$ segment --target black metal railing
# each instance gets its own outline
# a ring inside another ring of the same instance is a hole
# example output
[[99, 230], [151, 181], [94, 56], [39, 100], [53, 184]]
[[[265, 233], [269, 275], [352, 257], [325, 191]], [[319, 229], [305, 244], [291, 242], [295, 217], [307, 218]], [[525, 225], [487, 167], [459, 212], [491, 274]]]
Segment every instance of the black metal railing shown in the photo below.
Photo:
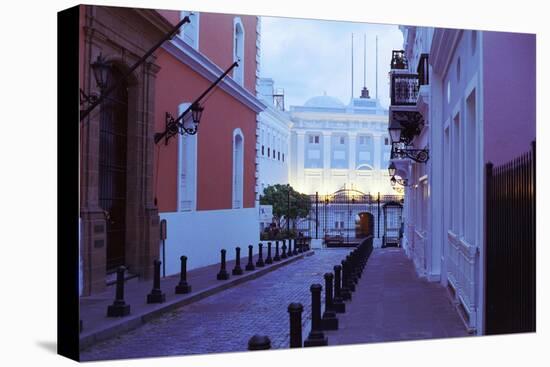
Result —
[[391, 69], [404, 70], [408, 69], [408, 61], [405, 55], [405, 51], [403, 50], [392, 50]]
[[[335, 193], [326, 195], [311, 195], [311, 209], [308, 217], [301, 220], [297, 223], [297, 231], [308, 237], [334, 241], [340, 240], [344, 243], [351, 243], [370, 234], [382, 239], [385, 221], [396, 221], [393, 216], [398, 214], [392, 213], [387, 219], [383, 215], [382, 209], [384, 204], [392, 202], [402, 203], [403, 195], [384, 195], [364, 193], [351, 189], [343, 189]], [[399, 212], [399, 222], [401, 217]], [[366, 214], [370, 213], [372, 217]]]
[[536, 211], [535, 202], [536, 195], [535, 186], [536, 173], [535, 142], [530, 151], [503, 165], [494, 168], [490, 162], [486, 164], [486, 236], [485, 333], [492, 334], [534, 332], [536, 324], [536, 303], [535, 290], [536, 282], [535, 215]]
[[422, 53], [419, 59], [417, 70], [418, 75], [419, 83], [420, 86], [425, 85], [429, 85], [429, 68], [428, 59], [429, 55], [426, 53]]
[[403, 74], [397, 73], [391, 76], [391, 106], [408, 105], [415, 105], [417, 101], [419, 86], [419, 79], [417, 74]]

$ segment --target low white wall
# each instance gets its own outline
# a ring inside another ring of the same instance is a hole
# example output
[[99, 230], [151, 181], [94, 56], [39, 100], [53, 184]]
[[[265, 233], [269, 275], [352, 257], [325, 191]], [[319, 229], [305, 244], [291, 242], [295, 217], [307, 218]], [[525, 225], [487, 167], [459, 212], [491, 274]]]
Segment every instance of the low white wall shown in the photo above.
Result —
[[[188, 270], [220, 262], [220, 250], [224, 248], [227, 250], [227, 261], [235, 258], [235, 247], [241, 247], [241, 260], [248, 254], [247, 249], [250, 244], [255, 246], [254, 254], [256, 253], [259, 240], [258, 221], [258, 213], [256, 208], [182, 212], [175, 212], [159, 213], [161, 220], [166, 218], [167, 224], [166, 255], [166, 275], [180, 273], [180, 256], [184, 255], [188, 257], [187, 266]], [[162, 243], [160, 243], [159, 257], [162, 261]]]

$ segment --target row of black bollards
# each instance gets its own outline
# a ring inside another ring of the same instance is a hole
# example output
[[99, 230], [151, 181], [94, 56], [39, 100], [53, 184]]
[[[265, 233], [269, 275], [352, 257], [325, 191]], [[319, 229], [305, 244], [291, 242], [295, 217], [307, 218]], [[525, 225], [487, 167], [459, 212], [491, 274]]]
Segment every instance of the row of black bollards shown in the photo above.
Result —
[[[117, 270], [116, 289], [115, 299], [112, 305], [109, 305], [107, 309], [107, 317], [122, 317], [130, 314], [130, 305], [125, 302], [124, 297], [124, 293], [125, 273], [126, 269], [124, 266], [120, 266]], [[161, 261], [155, 259], [153, 263], [153, 269], [154, 273], [153, 286], [151, 292], [147, 295], [146, 300], [147, 304], [161, 303], [165, 302], [166, 296], [160, 287], [160, 279]], [[192, 289], [191, 285], [187, 281], [187, 256], [181, 256], [180, 259], [181, 265], [180, 280], [175, 289], [175, 294], [183, 294], [190, 293]]]
[[[262, 267], [266, 264], [271, 264], [285, 258], [297, 255], [304, 251], [302, 245], [297, 241], [288, 239], [288, 250], [287, 252], [286, 240], [283, 240], [282, 251], [282, 255], [279, 254], [279, 241], [275, 241], [275, 256], [271, 257], [271, 241], [267, 245], [267, 257], [265, 263], [263, 259], [263, 244], [259, 243], [259, 256], [255, 267]], [[108, 306], [107, 313], [107, 317], [122, 317], [130, 314], [130, 305], [126, 303], [124, 299], [125, 267], [122, 266], [117, 269], [116, 290], [114, 303]], [[148, 304], [161, 303], [165, 302], [166, 296], [160, 286], [160, 272], [162, 262], [155, 258], [153, 265], [153, 287], [149, 294], [147, 294], [146, 300]], [[175, 294], [183, 294], [190, 293], [192, 289], [191, 285], [187, 281], [187, 256], [180, 256], [181, 263], [180, 280], [175, 289]], [[229, 279], [229, 274], [226, 269], [226, 249], [221, 249], [221, 268], [217, 275], [217, 280], [224, 280]], [[234, 275], [242, 275], [243, 271], [240, 265], [240, 248], [237, 246], [235, 266], [231, 273]], [[248, 263], [244, 269], [248, 271], [255, 270], [253, 259], [253, 246], [250, 244], [249, 249]], [[294, 249], [292, 249], [292, 242], [294, 242]]]
[[[324, 273], [325, 287], [325, 310], [321, 317], [321, 297], [322, 287], [319, 283], [311, 285], [311, 313], [312, 317], [311, 328], [307, 338], [303, 343], [303, 347], [322, 346], [328, 345], [328, 338], [324, 335], [323, 330], [337, 330], [339, 325], [336, 313], [346, 313], [346, 305], [344, 301], [351, 300], [351, 293], [355, 291], [355, 286], [358, 282], [368, 259], [373, 250], [372, 243], [372, 237], [369, 237], [358, 246], [338, 265], [333, 266], [334, 273]], [[290, 348], [297, 348], [302, 347], [302, 318], [303, 306], [299, 303], [292, 303], [287, 307], [290, 315]], [[255, 335], [249, 342], [249, 350], [270, 349], [260, 347], [267, 345], [268, 337]], [[256, 347], [251, 349], [251, 344]]]
[[[288, 239], [288, 248], [287, 245], [287, 240], [282, 240], [282, 246], [279, 248], [279, 241], [275, 241], [275, 253], [272, 257], [272, 242], [267, 242], [267, 256], [264, 261], [263, 248], [265, 244], [261, 243], [258, 244], [258, 258], [255, 265], [253, 261], [253, 245], [248, 245], [248, 262], [244, 269], [247, 271], [254, 271], [256, 268], [260, 268], [274, 263], [300, 254], [305, 251], [300, 241]], [[226, 249], [221, 249], [221, 257], [220, 270], [216, 276], [218, 280], [226, 280], [230, 277], [226, 267]], [[240, 247], [236, 247], [235, 266], [231, 273], [234, 275], [242, 275], [243, 271], [240, 265]], [[294, 243], [294, 248], [292, 248], [292, 243]]]

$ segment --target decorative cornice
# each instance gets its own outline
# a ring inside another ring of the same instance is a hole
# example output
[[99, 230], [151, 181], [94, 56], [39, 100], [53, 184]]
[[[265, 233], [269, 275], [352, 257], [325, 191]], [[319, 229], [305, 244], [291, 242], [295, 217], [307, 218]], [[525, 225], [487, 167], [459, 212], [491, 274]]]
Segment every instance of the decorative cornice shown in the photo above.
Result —
[[435, 28], [431, 46], [429, 62], [433, 69], [433, 72], [442, 76], [446, 74], [448, 67], [454, 53], [454, 51], [463, 31], [459, 29], [455, 29]]
[[[165, 50], [181, 62], [185, 64], [209, 81], [214, 82], [224, 71], [205, 56], [187, 44], [178, 37], [174, 37], [171, 41], [167, 42], [163, 45], [163, 49]], [[257, 113], [262, 111], [267, 107], [265, 103], [260, 100], [230, 77], [226, 77], [220, 82], [219, 87], [233, 97]]]
[[280, 111], [266, 103], [266, 109], [261, 112], [274, 120], [275, 120], [284, 128], [290, 130], [290, 129], [293, 125], [293, 123], [289, 116], [286, 115]]

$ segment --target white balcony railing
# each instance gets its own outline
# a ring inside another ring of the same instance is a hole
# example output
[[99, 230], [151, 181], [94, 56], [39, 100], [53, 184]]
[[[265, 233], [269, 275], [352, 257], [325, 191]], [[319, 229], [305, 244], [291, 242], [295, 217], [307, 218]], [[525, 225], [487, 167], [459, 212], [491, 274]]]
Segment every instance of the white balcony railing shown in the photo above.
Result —
[[447, 269], [448, 273], [448, 278], [456, 292], [456, 301], [460, 302], [468, 315], [468, 325], [473, 328], [476, 322], [477, 299], [476, 294], [476, 288], [477, 282], [476, 277], [477, 255], [477, 247], [467, 243], [451, 231], [448, 231], [447, 251], [448, 257]]

